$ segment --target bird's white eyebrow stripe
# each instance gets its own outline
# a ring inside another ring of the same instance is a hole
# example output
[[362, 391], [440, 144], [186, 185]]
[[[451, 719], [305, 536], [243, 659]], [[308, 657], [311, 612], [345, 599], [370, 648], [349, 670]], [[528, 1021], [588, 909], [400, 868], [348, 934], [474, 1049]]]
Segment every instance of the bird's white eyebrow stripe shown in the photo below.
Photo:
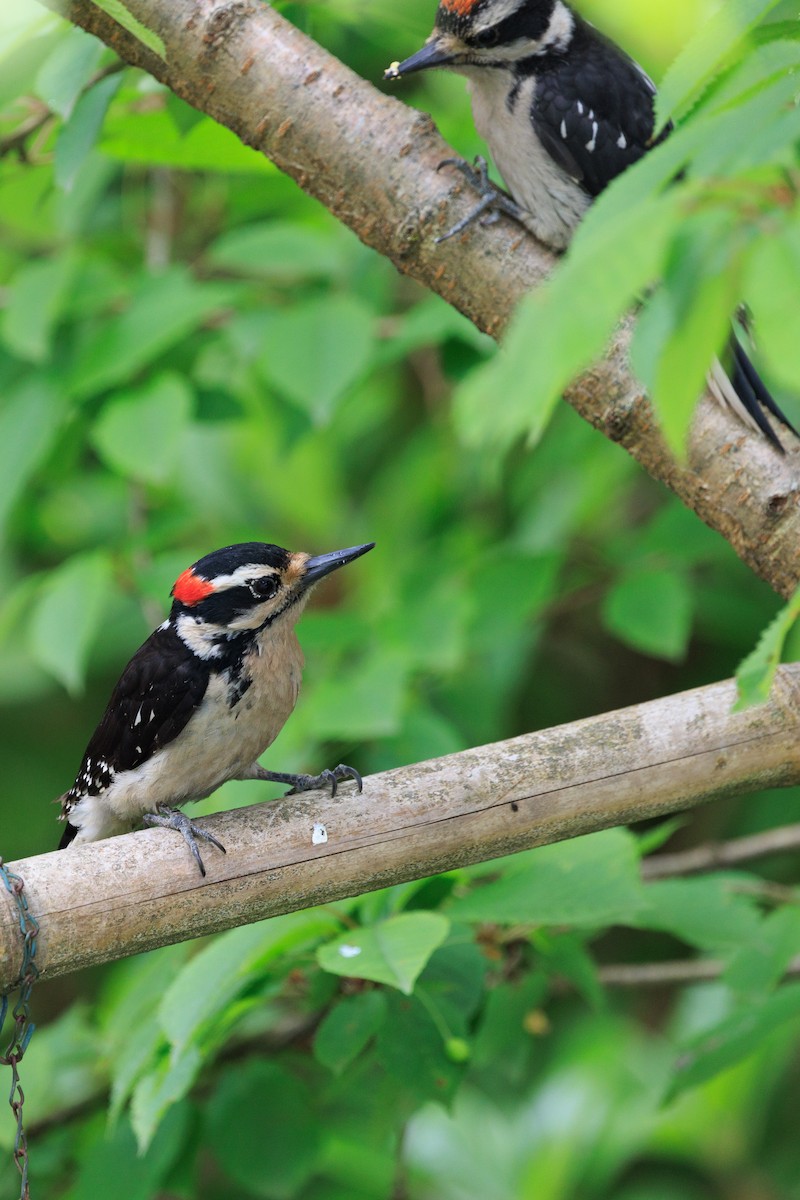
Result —
[[244, 564], [233, 572], [226, 575], [217, 575], [208, 581], [213, 583], [215, 592], [238, 586], [245, 586], [250, 580], [270, 575], [279, 575], [278, 569], [263, 563]]

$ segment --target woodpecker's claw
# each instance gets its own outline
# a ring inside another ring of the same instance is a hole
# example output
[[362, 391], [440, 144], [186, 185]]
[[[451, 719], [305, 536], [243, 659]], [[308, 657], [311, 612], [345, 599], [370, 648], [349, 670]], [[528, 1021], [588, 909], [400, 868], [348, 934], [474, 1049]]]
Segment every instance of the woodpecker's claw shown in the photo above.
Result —
[[457, 169], [481, 198], [478, 204], [463, 218], [442, 235], [435, 239], [436, 244], [440, 244], [461, 232], [476, 220], [483, 218], [481, 224], [486, 225], [495, 223], [501, 214], [505, 214], [520, 222], [524, 221], [524, 211], [504, 192], [489, 179], [486, 160], [481, 156], [477, 156], [473, 165], [460, 158], [446, 158], [437, 165], [437, 170], [449, 165]]
[[339, 782], [349, 779], [354, 780], [360, 793], [363, 789], [363, 781], [359, 771], [349, 766], [340, 764], [333, 769], [327, 769], [316, 775], [284, 773], [272, 772], [259, 767], [257, 775], [253, 777], [274, 782], [290, 784], [290, 790], [284, 795], [291, 795], [306, 791], [319, 789], [330, 786], [332, 798], [336, 795]]
[[143, 820], [146, 825], [159, 826], [174, 829], [181, 833], [195, 859], [201, 875], [205, 878], [206, 872], [197, 844], [199, 838], [213, 845], [225, 854], [225, 847], [212, 835], [202, 828], [196, 825], [183, 813], [177, 809], [164, 808], [158, 807], [156, 813], [145, 814]]

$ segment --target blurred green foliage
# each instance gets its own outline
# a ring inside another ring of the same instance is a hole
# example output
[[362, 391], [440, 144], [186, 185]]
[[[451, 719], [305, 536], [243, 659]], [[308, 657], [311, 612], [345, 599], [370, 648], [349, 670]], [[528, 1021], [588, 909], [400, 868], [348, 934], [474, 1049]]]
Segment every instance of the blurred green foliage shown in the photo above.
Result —
[[[24, 161], [10, 145], [0, 164], [0, 697], [3, 727], [0, 850], [6, 859], [52, 849], [59, 833], [51, 800], [67, 787], [121, 665], [164, 614], [173, 578], [201, 553], [234, 540], [265, 539], [316, 552], [375, 538], [376, 552], [325, 587], [299, 627], [308, 663], [300, 705], [267, 759], [277, 770], [317, 769], [345, 757], [368, 773], [728, 677], [779, 606], [726, 545], [562, 405], [533, 453], [516, 442], [500, 454], [465, 434], [450, 397], [472, 386], [495, 348], [456, 313], [394, 272], [260, 157], [136, 71], [116, 71], [110, 52], [32, 5], [11, 4], [0, 23], [0, 138], [31, 124]], [[790, 791], [718, 803], [644, 837], [618, 829], [163, 950], [39, 988], [33, 998], [40, 1027], [23, 1064], [35, 1196], [145, 1200], [160, 1196], [382, 1200], [571, 1200], [798, 1200], [794, 1115], [800, 1102], [799, 985], [778, 983], [800, 946], [798, 911], [752, 872], [641, 884], [638, 859], [673, 834], [676, 844], [755, 831], [800, 817], [800, 794]], [[433, 0], [390, 8], [373, 0], [283, 4], [285, 13], [368, 79], [419, 45], [432, 25]], [[587, 0], [584, 8], [659, 77], [711, 10], [710, 0], [641, 6], [629, 0]], [[604, 990], [597, 963], [654, 961], [698, 954], [722, 961], [720, 983], [624, 996]], [[467, 157], [479, 151], [461, 80], [441, 75], [413, 82], [403, 96], [434, 112], [445, 134]], [[267, 785], [227, 785], [201, 811], [268, 799]], [[764, 241], [755, 253], [765, 294], [777, 256]], [[797, 865], [776, 858], [769, 875], [791, 885]], [[16, 1194], [10, 1157], [0, 1174], [1, 1200]], [[763, 657], [777, 660], [785, 619], [766, 641]], [[10, 1147], [13, 1123], [0, 1112], [0, 1147]]]

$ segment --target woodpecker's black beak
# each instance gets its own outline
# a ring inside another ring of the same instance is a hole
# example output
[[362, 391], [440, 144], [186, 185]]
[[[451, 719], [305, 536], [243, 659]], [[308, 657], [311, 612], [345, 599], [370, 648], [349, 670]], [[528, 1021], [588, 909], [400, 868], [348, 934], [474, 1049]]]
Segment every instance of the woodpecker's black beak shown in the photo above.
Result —
[[331, 572], [353, 561], [374, 548], [375, 543], [368, 543], [362, 545], [332, 552], [310, 558], [306, 565], [306, 570], [302, 583], [303, 587], [310, 586], [318, 581]]
[[384, 73], [384, 80], [394, 80], [415, 72], [438, 66], [448, 65], [453, 59], [453, 55], [444, 48], [438, 37], [434, 35], [420, 50], [402, 62], [393, 63]]

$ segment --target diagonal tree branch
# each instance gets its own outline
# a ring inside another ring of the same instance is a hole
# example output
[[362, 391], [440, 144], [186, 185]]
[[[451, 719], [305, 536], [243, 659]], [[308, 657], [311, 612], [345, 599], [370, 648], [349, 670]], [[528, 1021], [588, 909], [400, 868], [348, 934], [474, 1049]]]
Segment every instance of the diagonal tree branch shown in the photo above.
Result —
[[[446, 299], [484, 331], [500, 337], [518, 299], [552, 270], [554, 257], [507, 219], [437, 247], [433, 237], [467, 209], [464, 185], [435, 167], [453, 152], [439, 136], [430, 118], [380, 93], [265, 5], [239, 0], [125, 0], [129, 12], [163, 39], [167, 59], [161, 59], [89, 0], [43, 0], [114, 48], [125, 60], [152, 73], [185, 100], [233, 130], [245, 143], [265, 154], [396, 267]], [[667, 485], [710, 526], [722, 534], [746, 563], [784, 597], [790, 595], [800, 579], [800, 503], [797, 467], [800, 449], [793, 447], [784, 459], [707, 399], [699, 406], [686, 465], [677, 463], [663, 444], [649, 404], [627, 366], [630, 321], [624, 324], [605, 358], [567, 389], [566, 400], [608, 438], [618, 442], [653, 476]]]
[[[368, 778], [362, 796], [346, 787], [334, 798], [315, 792], [204, 818], [204, 825], [227, 846], [227, 856], [206, 853], [207, 878], [202, 881], [180, 838], [156, 828], [7, 864], [24, 882], [29, 908], [40, 924], [36, 962], [44, 978], [264, 918], [620, 824], [692, 807], [719, 796], [800, 782], [799, 706], [800, 664], [780, 668], [768, 703], [736, 715], [729, 711], [736, 691], [732, 680]], [[18, 915], [0, 891], [0, 994], [16, 985], [22, 957]], [[330, 837], [324, 845], [312, 845], [312, 825], [324, 820]]]

